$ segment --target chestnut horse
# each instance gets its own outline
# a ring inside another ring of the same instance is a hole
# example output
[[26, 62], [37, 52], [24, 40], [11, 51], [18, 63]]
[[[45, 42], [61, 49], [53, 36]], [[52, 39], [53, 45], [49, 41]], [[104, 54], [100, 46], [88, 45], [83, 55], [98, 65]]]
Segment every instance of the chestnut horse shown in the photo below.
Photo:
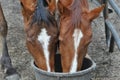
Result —
[[54, 0], [20, 0], [22, 7], [22, 12], [24, 20], [26, 36], [26, 40], [28, 51], [30, 52], [34, 59], [35, 63], [39, 68], [47, 71], [50, 72], [54, 71], [54, 57], [57, 49], [58, 35], [58, 27], [55, 19], [54, 12], [55, 14], [56, 5], [56, 1]]
[[58, 2], [58, 6], [60, 13], [60, 33], [59, 37], [60, 43], [60, 49], [62, 66], [63, 72], [67, 72], [72, 73], [80, 70], [81, 68], [83, 59], [86, 55], [88, 46], [91, 41], [92, 37], [92, 31], [91, 24], [92, 20], [99, 16], [100, 12], [103, 10], [104, 6], [104, 5], [101, 6], [90, 11], [88, 5], [88, 1], [86, 0], [59, 0]]

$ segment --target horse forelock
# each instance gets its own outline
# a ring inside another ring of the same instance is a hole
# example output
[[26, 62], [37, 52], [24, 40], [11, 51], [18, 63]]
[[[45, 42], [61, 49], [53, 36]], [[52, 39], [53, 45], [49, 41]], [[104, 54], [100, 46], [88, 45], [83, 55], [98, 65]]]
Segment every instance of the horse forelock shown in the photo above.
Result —
[[70, 8], [71, 12], [71, 25], [75, 27], [76, 27], [80, 26], [82, 17], [83, 9], [86, 8], [88, 9], [88, 2], [85, 0], [73, 0], [73, 1], [69, 8]]
[[53, 14], [52, 16], [49, 11], [46, 7], [48, 6], [47, 2], [44, 0], [37, 0], [37, 4], [35, 12], [33, 13], [32, 20], [31, 24], [38, 23], [38, 24], [42, 22], [46, 23], [48, 25], [52, 25], [50, 24], [54, 25], [55, 21], [54, 16], [53, 18]]

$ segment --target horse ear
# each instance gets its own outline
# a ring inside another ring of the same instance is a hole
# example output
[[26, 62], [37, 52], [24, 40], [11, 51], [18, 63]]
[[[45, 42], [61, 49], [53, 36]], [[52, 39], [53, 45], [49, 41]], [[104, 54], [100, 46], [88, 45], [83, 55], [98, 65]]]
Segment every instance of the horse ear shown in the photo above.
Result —
[[99, 16], [100, 12], [104, 9], [105, 5], [104, 4], [102, 5], [101, 6], [94, 9], [89, 12], [88, 15], [89, 20], [91, 21]]
[[36, 5], [37, 0], [20, 0], [21, 3], [23, 8], [31, 12], [33, 12], [35, 10], [37, 3]]
[[56, 1], [54, 0], [46, 0], [48, 4], [48, 8], [52, 15], [53, 13], [54, 15], [56, 8]]

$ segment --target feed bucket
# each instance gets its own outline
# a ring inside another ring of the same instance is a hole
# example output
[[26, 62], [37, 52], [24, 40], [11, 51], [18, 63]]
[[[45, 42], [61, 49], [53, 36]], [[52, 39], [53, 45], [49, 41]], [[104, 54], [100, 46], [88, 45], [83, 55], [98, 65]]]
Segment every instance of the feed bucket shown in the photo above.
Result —
[[96, 66], [95, 62], [93, 60], [86, 58], [84, 58], [83, 63], [82, 70], [74, 73], [64, 73], [52, 72], [48, 72], [40, 69], [35, 66], [34, 61], [32, 61], [32, 66], [34, 70], [35, 74], [36, 80], [91, 80], [92, 76], [91, 72], [95, 70]]

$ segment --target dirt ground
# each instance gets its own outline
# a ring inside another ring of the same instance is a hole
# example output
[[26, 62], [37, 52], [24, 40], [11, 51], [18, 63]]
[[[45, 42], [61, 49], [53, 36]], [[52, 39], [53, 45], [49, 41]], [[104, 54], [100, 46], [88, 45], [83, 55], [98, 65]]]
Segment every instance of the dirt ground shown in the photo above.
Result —
[[[21, 7], [19, 1], [20, 0], [0, 0], [0, 1], [2, 5], [5, 16], [8, 23], [8, 28], [9, 28], [8, 32], [8, 36], [7, 37], [9, 53], [11, 57], [13, 64], [13, 65], [17, 70], [21, 76], [22, 80], [35, 80], [34, 73], [32, 68], [30, 64], [32, 59], [32, 58], [28, 51], [27, 50], [25, 43], [25, 36], [23, 24], [23, 19], [21, 13]], [[117, 47], [116, 45], [113, 53], [109, 53], [108, 51], [108, 47], [106, 46], [104, 30], [103, 16], [101, 14], [97, 19], [93, 21], [92, 25], [93, 29], [93, 37], [92, 42], [89, 47], [88, 52], [88, 53], [97, 64], [97, 66], [96, 70], [93, 74], [93, 80], [120, 80], [120, 52]], [[111, 13], [110, 16], [110, 20], [117, 26], [115, 27], [119, 33], [120, 35], [120, 26], [119, 28], [120, 23], [120, 19], [115, 13]], [[3, 75], [1, 70], [0, 73], [0, 80], [3, 80]], [[92, 3], [90, 3], [90, 7], [92, 8], [96, 7], [96, 5]], [[120, 8], [120, 0], [115, 0], [119, 6]]]

